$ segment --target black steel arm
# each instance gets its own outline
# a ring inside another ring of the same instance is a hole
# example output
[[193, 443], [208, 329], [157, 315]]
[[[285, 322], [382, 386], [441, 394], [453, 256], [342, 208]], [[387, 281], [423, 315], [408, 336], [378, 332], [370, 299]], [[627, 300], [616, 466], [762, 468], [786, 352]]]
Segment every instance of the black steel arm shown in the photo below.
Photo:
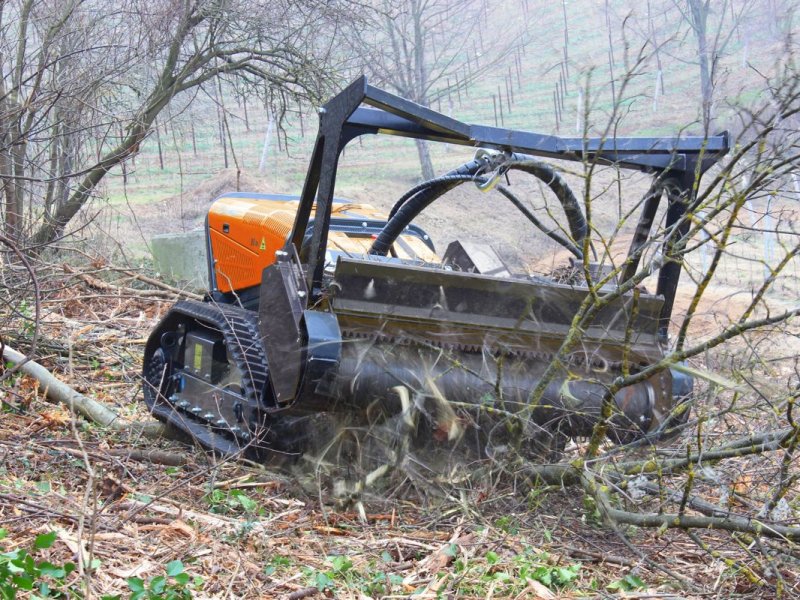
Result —
[[[666, 172], [680, 189], [671, 199], [666, 224], [669, 228], [680, 221], [696, 189], [695, 180], [727, 152], [730, 144], [727, 132], [713, 137], [641, 138], [570, 138], [464, 123], [369, 85], [363, 75], [320, 109], [320, 127], [290, 241], [299, 253], [315, 201], [316, 205], [306, 273], [311, 304], [317, 299], [321, 287], [338, 159], [345, 144], [363, 134], [385, 134], [528, 154], [548, 158], [575, 161], [593, 161], [653, 173], [663, 179]], [[659, 291], [665, 295], [665, 310], [661, 317], [664, 325], [668, 322], [681, 265], [671, 262], [660, 272]]]

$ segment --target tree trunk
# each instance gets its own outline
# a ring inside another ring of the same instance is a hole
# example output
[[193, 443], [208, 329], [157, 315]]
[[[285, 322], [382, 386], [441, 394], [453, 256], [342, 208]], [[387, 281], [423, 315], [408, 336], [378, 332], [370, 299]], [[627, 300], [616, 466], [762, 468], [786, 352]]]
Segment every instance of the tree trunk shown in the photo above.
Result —
[[712, 118], [713, 84], [711, 74], [711, 67], [709, 63], [709, 52], [707, 36], [707, 21], [709, 10], [708, 0], [688, 0], [690, 11], [691, 24], [698, 44], [698, 54], [700, 73], [703, 124], [705, 134], [708, 135], [711, 125]]
[[423, 140], [415, 140], [424, 180], [428, 180], [435, 177], [435, 173], [430, 154], [429, 144]]

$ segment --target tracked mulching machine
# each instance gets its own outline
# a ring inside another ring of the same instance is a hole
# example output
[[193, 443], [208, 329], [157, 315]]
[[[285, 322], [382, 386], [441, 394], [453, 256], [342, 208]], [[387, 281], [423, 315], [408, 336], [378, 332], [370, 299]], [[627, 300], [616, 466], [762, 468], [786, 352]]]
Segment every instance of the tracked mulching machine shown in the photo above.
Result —
[[[669, 321], [681, 269], [680, 260], [670, 260], [670, 243], [689, 228], [685, 214], [694, 197], [697, 178], [729, 150], [726, 134], [714, 137], [575, 139], [463, 123], [368, 85], [362, 76], [321, 108], [319, 131], [301, 196], [231, 193], [212, 204], [207, 221], [210, 289], [205, 302], [180, 301], [166, 314], [148, 339], [144, 359], [144, 398], [152, 413], [217, 453], [229, 454], [247, 450], [261, 456], [294, 457], [326, 451], [344, 428], [402, 432], [404, 448], [450, 449], [458, 440], [471, 440], [470, 451], [484, 457], [509, 448], [510, 440], [545, 461], [570, 438], [589, 434], [597, 421], [606, 388], [624, 372], [633, 374], [663, 357]], [[610, 299], [581, 330], [581, 340], [568, 354], [558, 354], [588, 293], [585, 275], [582, 284], [509, 273], [490, 250], [456, 242], [440, 257], [427, 233], [412, 223], [419, 213], [444, 194], [465, 181], [493, 187], [518, 207], [522, 217], [571, 252], [581, 272], [601, 280], [604, 270], [585, 259], [589, 229], [580, 204], [560, 173], [540, 158], [595, 162], [653, 174], [623, 270], [607, 279], [599, 292]], [[334, 197], [337, 162], [351, 140], [366, 134], [387, 134], [478, 148], [474, 160], [408, 191], [387, 215]], [[628, 441], [663, 431], [692, 390], [692, 378], [676, 370], [668, 369], [618, 392], [608, 432], [613, 441]], [[515, 170], [541, 179], [563, 207], [563, 228], [549, 229], [497, 178]], [[615, 295], [637, 271], [644, 249], [648, 247], [662, 196], [668, 201], [661, 231], [669, 231], [654, 295], [635, 287]], [[378, 445], [397, 443], [379, 436]]]

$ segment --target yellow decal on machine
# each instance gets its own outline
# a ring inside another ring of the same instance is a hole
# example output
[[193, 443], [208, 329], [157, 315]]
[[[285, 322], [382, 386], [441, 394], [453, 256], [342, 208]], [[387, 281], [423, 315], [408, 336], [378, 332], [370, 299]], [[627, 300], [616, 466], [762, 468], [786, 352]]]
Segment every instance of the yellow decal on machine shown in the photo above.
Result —
[[199, 371], [202, 366], [202, 359], [203, 349], [201, 344], [196, 343], [194, 347], [194, 367], [195, 371]]
[[265, 236], [264, 238], [263, 236], [260, 245], [260, 250], [266, 250]]

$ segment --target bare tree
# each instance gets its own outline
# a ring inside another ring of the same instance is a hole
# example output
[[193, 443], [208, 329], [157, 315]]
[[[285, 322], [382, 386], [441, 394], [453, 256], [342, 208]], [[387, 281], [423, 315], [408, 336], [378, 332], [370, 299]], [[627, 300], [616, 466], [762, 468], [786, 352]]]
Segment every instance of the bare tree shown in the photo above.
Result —
[[708, 135], [714, 118], [714, 92], [717, 80], [719, 61], [726, 51], [740, 23], [748, 16], [754, 5], [751, 0], [727, 0], [713, 3], [709, 0], [685, 0], [685, 3], [678, 0], [673, 0], [674, 5], [690, 28], [697, 45], [696, 62], [699, 68], [702, 118], [704, 130]]
[[[464, 90], [521, 44], [523, 35], [510, 27], [503, 42], [492, 41], [483, 32], [490, 8], [486, 0], [412, 0], [399, 4], [383, 0], [377, 6], [378, 15], [373, 26], [358, 38], [359, 52], [363, 53], [363, 69], [370, 73], [374, 83], [393, 89], [401, 96], [428, 108]], [[419, 140], [416, 145], [424, 179], [430, 179], [435, 175], [427, 143]]]
[[236, 83], [240, 89], [263, 96], [279, 115], [294, 102], [320, 98], [335, 73], [324, 67], [333, 47], [333, 33], [345, 17], [346, 3], [304, 2], [257, 2], [194, 0], [143, 2], [129, 0], [108, 10], [86, 0], [52, 3], [45, 0], [19, 0], [0, 4], [0, 49], [2, 72], [0, 79], [0, 180], [4, 203], [4, 229], [13, 240], [29, 236], [34, 244], [44, 244], [61, 235], [74, 216], [86, 205], [107, 173], [136, 154], [158, 117], [169, 103], [222, 78]]

